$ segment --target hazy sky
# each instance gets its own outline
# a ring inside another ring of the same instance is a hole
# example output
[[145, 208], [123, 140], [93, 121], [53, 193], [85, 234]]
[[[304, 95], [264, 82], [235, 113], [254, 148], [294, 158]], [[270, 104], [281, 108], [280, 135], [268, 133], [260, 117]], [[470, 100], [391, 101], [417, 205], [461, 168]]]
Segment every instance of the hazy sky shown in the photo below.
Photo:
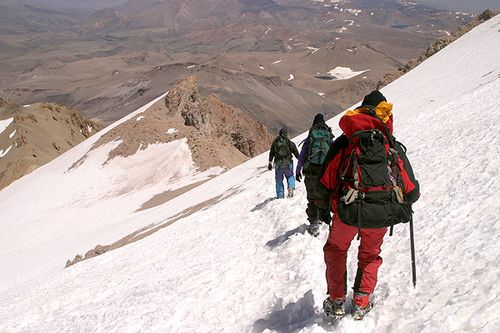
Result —
[[414, 0], [414, 1], [444, 9], [453, 10], [462, 10], [477, 13], [489, 8], [493, 10], [500, 10], [500, 0]]

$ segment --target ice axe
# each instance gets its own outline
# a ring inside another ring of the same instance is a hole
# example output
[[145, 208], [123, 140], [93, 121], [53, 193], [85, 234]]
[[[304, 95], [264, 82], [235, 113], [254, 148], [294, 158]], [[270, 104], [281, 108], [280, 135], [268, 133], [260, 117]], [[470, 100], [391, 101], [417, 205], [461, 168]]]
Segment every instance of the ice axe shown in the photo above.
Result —
[[412, 274], [412, 281], [415, 289], [416, 285], [416, 269], [415, 250], [414, 232], [413, 227], [413, 214], [411, 214], [410, 223], [409, 221], [410, 227], [410, 236], [411, 254]]

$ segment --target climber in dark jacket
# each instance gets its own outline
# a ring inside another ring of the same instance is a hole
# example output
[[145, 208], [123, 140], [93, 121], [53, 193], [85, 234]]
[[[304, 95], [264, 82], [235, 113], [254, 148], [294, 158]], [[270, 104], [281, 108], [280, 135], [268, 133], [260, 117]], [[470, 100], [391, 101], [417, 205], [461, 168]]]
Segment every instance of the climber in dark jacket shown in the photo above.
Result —
[[308, 202], [306, 212], [309, 223], [308, 232], [315, 237], [319, 235], [319, 229], [322, 222], [329, 224], [331, 219], [330, 214], [330, 209], [324, 185], [320, 183], [320, 178], [323, 162], [329, 150], [333, 135], [330, 128], [326, 125], [323, 114], [319, 113], [315, 117], [311, 126], [308, 137], [304, 140], [297, 166], [296, 173], [297, 181], [301, 180], [303, 171], [305, 177], [304, 181], [306, 188]]
[[286, 176], [288, 188], [288, 197], [292, 197], [295, 189], [295, 179], [293, 171], [293, 159], [292, 154], [297, 158], [299, 158], [299, 154], [295, 143], [288, 139], [286, 128], [282, 128], [279, 133], [279, 136], [273, 141], [269, 155], [268, 169], [272, 171], [272, 163], [274, 159], [275, 170], [276, 192], [277, 198], [284, 198], [284, 189], [283, 178]]

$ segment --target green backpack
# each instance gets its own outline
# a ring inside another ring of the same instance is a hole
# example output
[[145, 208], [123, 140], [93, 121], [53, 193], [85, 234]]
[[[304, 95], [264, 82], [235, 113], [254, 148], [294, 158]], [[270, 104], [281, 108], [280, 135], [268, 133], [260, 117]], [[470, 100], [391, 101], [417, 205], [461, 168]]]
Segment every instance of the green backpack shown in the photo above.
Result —
[[308, 150], [307, 161], [312, 164], [321, 165], [324, 161], [330, 147], [332, 136], [330, 129], [326, 126], [315, 126], [310, 129], [309, 135]]
[[288, 139], [281, 136], [280, 136], [276, 139], [275, 144], [275, 161], [276, 165], [281, 166], [286, 166], [290, 164], [291, 158], [291, 152], [290, 147], [288, 141]]

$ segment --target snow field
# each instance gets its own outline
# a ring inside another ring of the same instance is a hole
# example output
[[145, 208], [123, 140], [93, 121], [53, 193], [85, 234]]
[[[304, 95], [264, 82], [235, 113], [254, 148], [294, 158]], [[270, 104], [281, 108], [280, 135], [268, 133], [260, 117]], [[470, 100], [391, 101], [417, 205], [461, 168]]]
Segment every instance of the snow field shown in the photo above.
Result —
[[[110, 332], [134, 331], [151, 332], [325, 332], [498, 332], [500, 327], [498, 244], [500, 209], [497, 197], [500, 187], [498, 168], [500, 162], [498, 112], [497, 104], [500, 97], [499, 39], [500, 17], [496, 17], [475, 29], [384, 89], [383, 93], [394, 106], [395, 134], [408, 148], [408, 155], [421, 185], [422, 198], [414, 205], [418, 287], [412, 286], [408, 225], [396, 225], [394, 237], [385, 237], [381, 255], [384, 259], [374, 297], [375, 307], [362, 322], [354, 322], [349, 315], [331, 329], [321, 319], [320, 311], [326, 288], [322, 248], [327, 236], [326, 225], [317, 239], [304, 232], [306, 197], [303, 183], [298, 183], [295, 197], [274, 201], [274, 173], [266, 170], [267, 154], [263, 154], [158, 207], [139, 213], [119, 210], [150, 197], [160, 189], [139, 191], [113, 198], [106, 208], [86, 201], [65, 201], [37, 188], [47, 189], [75, 159], [86, 151], [85, 144], [51, 163], [0, 192], [1, 232], [0, 237], [0, 266], [9, 268], [1, 275], [0, 312], [0, 331], [13, 332], [48, 331], [52, 332], [83, 331]], [[43, 252], [43, 244], [52, 242], [63, 234], [79, 246], [96, 245], [97, 234], [119, 235], [135, 226], [158, 225], [199, 204], [201, 208], [145, 239], [65, 269], [59, 263], [61, 258], [74, 254], [75, 245], [57, 246]], [[69, 211], [86, 207], [89, 216], [93, 208], [105, 212], [100, 221], [89, 219], [76, 224]], [[356, 268], [357, 241], [353, 241], [348, 258], [348, 288], [352, 286]], [[30, 188], [29, 194], [46, 200], [26, 201], [20, 188]], [[66, 211], [65, 224], [49, 221]], [[338, 136], [337, 117], [328, 122]], [[37, 220], [25, 214], [27, 201]], [[31, 278], [22, 284], [12, 282], [25, 275]], [[16, 203], [20, 214], [12, 216]], [[23, 265], [29, 259], [31, 265], [27, 271]], [[304, 138], [304, 134], [294, 139], [298, 143]], [[102, 222], [98, 229], [90, 223]]]

